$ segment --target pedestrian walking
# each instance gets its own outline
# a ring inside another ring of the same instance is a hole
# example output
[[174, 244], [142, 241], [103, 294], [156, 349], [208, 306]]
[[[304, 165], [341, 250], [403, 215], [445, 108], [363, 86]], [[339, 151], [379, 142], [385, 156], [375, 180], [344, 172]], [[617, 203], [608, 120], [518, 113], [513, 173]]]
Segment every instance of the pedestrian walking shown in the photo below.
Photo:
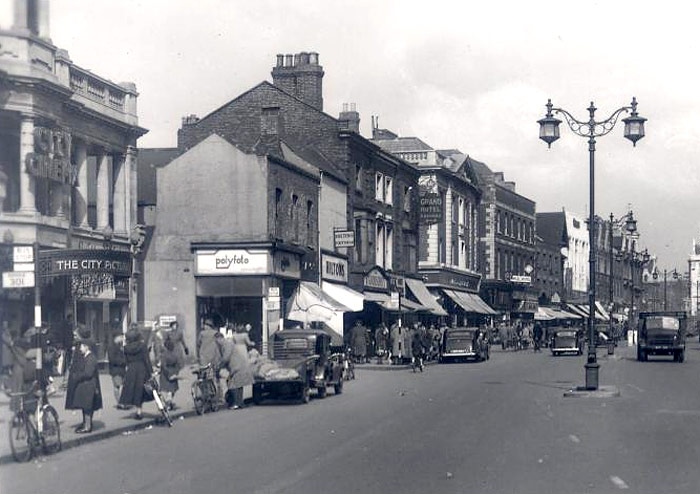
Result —
[[381, 363], [385, 359], [388, 352], [388, 347], [387, 349], [389, 335], [389, 331], [384, 323], [380, 323], [380, 325], [376, 328], [375, 333], [375, 352]]
[[221, 359], [221, 350], [218, 342], [217, 344], [216, 335], [221, 333], [214, 329], [213, 322], [211, 319], [206, 319], [203, 324], [198, 339], [198, 350], [199, 362], [201, 366], [205, 366], [211, 364], [214, 369], [218, 369]]
[[159, 382], [161, 392], [163, 392], [166, 404], [171, 410], [175, 408], [174, 401], [174, 396], [179, 388], [178, 379], [179, 373], [184, 366], [184, 355], [179, 343], [177, 343], [170, 333], [165, 338], [160, 358], [160, 369], [161, 369]]
[[142, 417], [142, 405], [144, 401], [150, 401], [154, 398], [145, 390], [144, 384], [152, 374], [152, 367], [148, 355], [148, 349], [147, 345], [144, 341], [140, 332], [135, 328], [131, 328], [126, 335], [126, 341], [124, 347], [124, 352], [126, 364], [126, 369], [122, 391], [119, 403], [126, 407], [136, 407], [135, 418], [139, 421]]
[[76, 342], [76, 348], [79, 355], [75, 355], [69, 372], [65, 409], [78, 409], [82, 411], [83, 418], [82, 423], [76, 429], [76, 433], [90, 433], [93, 429], [93, 412], [102, 408], [102, 398], [99, 379], [97, 358], [93, 352], [93, 342], [88, 339], [81, 339]]
[[397, 364], [400, 363], [402, 357], [403, 343], [403, 337], [401, 328], [398, 323], [399, 322], [394, 322], [391, 326], [390, 332], [391, 348], [391, 359], [393, 364]]
[[250, 324], [246, 324], [239, 332], [233, 333], [230, 339], [223, 343], [222, 360], [222, 368], [226, 368], [229, 374], [227, 381], [227, 386], [226, 401], [229, 408], [238, 409], [244, 407], [244, 387], [254, 384], [254, 379], [249, 356], [249, 349], [255, 346], [249, 335], [251, 328]]
[[357, 363], [366, 363], [367, 347], [367, 329], [360, 320], [356, 320], [353, 328], [352, 329], [352, 342], [353, 354], [355, 357]]
[[182, 352], [183, 362], [185, 357], [189, 356], [189, 349], [186, 344], [184, 338], [184, 333], [178, 321], [172, 321], [169, 325], [169, 335], [173, 342], [175, 346], [175, 351]]
[[109, 373], [112, 379], [114, 396], [117, 403], [117, 408], [123, 409], [124, 407], [119, 403], [125, 375], [126, 371], [126, 361], [124, 353], [124, 335], [118, 334], [113, 339], [107, 349]]
[[540, 323], [536, 322], [534, 326], [533, 335], [533, 343], [534, 351], [537, 352], [541, 351], [541, 341], [543, 333], [542, 327]]

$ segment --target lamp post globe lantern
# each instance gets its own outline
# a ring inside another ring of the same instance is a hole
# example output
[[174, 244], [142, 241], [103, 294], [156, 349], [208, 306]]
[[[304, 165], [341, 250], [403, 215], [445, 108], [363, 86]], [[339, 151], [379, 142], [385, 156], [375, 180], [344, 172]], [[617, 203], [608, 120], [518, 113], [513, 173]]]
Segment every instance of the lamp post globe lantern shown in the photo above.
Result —
[[631, 104], [631, 113], [629, 117], [623, 119], [624, 125], [624, 137], [631, 141], [635, 147], [636, 146], [636, 142], [645, 136], [645, 130], [644, 125], [647, 119], [639, 116], [636, 110], [637, 104], [636, 97], [633, 97]]
[[551, 144], [560, 137], [559, 125], [562, 121], [553, 116], [552, 111], [553, 106], [550, 99], [548, 99], [547, 108], [547, 112], [544, 118], [539, 120], [540, 130], [539, 137], [548, 144], [548, 148], [551, 148]]

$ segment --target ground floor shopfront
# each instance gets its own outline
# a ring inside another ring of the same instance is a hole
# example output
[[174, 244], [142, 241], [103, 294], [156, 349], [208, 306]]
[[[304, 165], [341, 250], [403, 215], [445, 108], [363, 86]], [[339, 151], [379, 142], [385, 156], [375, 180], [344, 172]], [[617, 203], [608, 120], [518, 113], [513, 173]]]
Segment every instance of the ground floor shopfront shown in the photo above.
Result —
[[497, 318], [502, 321], [533, 321], [538, 307], [538, 300], [536, 290], [527, 283], [497, 280], [484, 280], [480, 289], [480, 293], [482, 297], [498, 314]]

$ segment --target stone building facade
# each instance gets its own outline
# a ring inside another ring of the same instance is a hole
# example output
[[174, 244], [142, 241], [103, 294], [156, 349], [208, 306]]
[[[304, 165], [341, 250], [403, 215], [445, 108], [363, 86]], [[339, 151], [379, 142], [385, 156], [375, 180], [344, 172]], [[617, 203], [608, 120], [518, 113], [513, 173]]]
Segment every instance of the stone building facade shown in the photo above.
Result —
[[[102, 350], [112, 328], [125, 325], [129, 316], [129, 272], [78, 268], [59, 273], [58, 265], [51, 262], [60, 258], [62, 249], [105, 251], [97, 257], [130, 263], [130, 233], [136, 222], [136, 139], [147, 131], [138, 125], [136, 86], [132, 83], [115, 83], [75, 64], [65, 50], [57, 48], [50, 39], [48, 1], [17, 0], [10, 5], [10, 17], [0, 19], [0, 173], [4, 185], [0, 216], [0, 232], [6, 259], [14, 246], [38, 244], [39, 251], [48, 251], [37, 277], [41, 285], [42, 318], [54, 327], [69, 315], [92, 330]], [[25, 288], [3, 289], [1, 303], [5, 306], [3, 327], [21, 331], [32, 325], [33, 290]], [[82, 264], [84, 254], [73, 253], [70, 259]]]

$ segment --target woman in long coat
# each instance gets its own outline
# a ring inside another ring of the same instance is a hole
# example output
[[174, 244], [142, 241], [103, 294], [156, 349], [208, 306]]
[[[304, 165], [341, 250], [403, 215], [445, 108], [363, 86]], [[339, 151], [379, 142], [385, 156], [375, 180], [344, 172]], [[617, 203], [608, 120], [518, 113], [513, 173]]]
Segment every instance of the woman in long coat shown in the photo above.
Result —
[[150, 377], [152, 373], [152, 369], [148, 354], [148, 349], [138, 330], [130, 330], [126, 335], [126, 343], [124, 347], [124, 352], [126, 363], [126, 371], [120, 400], [120, 404], [124, 406], [132, 406], [136, 407], [135, 419], [142, 419], [142, 407], [143, 401], [149, 401], [153, 398], [146, 395], [144, 384]]
[[200, 332], [198, 341], [199, 359], [200, 365], [204, 366], [210, 363], [214, 369], [217, 369], [221, 361], [221, 352], [219, 344], [217, 341], [216, 336], [219, 332], [214, 329], [211, 321], [206, 319]]
[[231, 340], [232, 345], [225, 347], [224, 358], [222, 365], [227, 367], [230, 375], [227, 381], [228, 389], [233, 392], [233, 401], [232, 408], [237, 409], [243, 407], [243, 387], [254, 384], [254, 378], [248, 354], [248, 348], [254, 346], [254, 342], [249, 338], [250, 325], [247, 323], [241, 332], [233, 333]]
[[165, 395], [165, 400], [171, 410], [174, 408], [173, 398], [176, 392], [179, 388], [177, 376], [180, 371], [184, 366], [184, 355], [178, 343], [173, 340], [170, 335], [167, 335], [164, 340], [162, 352], [160, 358], [161, 371], [160, 378], [160, 389]]
[[90, 347], [90, 340], [80, 340], [78, 347], [80, 358], [74, 358], [69, 373], [65, 409], [82, 409], [83, 417], [83, 423], [76, 429], [76, 433], [92, 433], [92, 418], [94, 411], [102, 408], [102, 398], [99, 380], [97, 359]]

